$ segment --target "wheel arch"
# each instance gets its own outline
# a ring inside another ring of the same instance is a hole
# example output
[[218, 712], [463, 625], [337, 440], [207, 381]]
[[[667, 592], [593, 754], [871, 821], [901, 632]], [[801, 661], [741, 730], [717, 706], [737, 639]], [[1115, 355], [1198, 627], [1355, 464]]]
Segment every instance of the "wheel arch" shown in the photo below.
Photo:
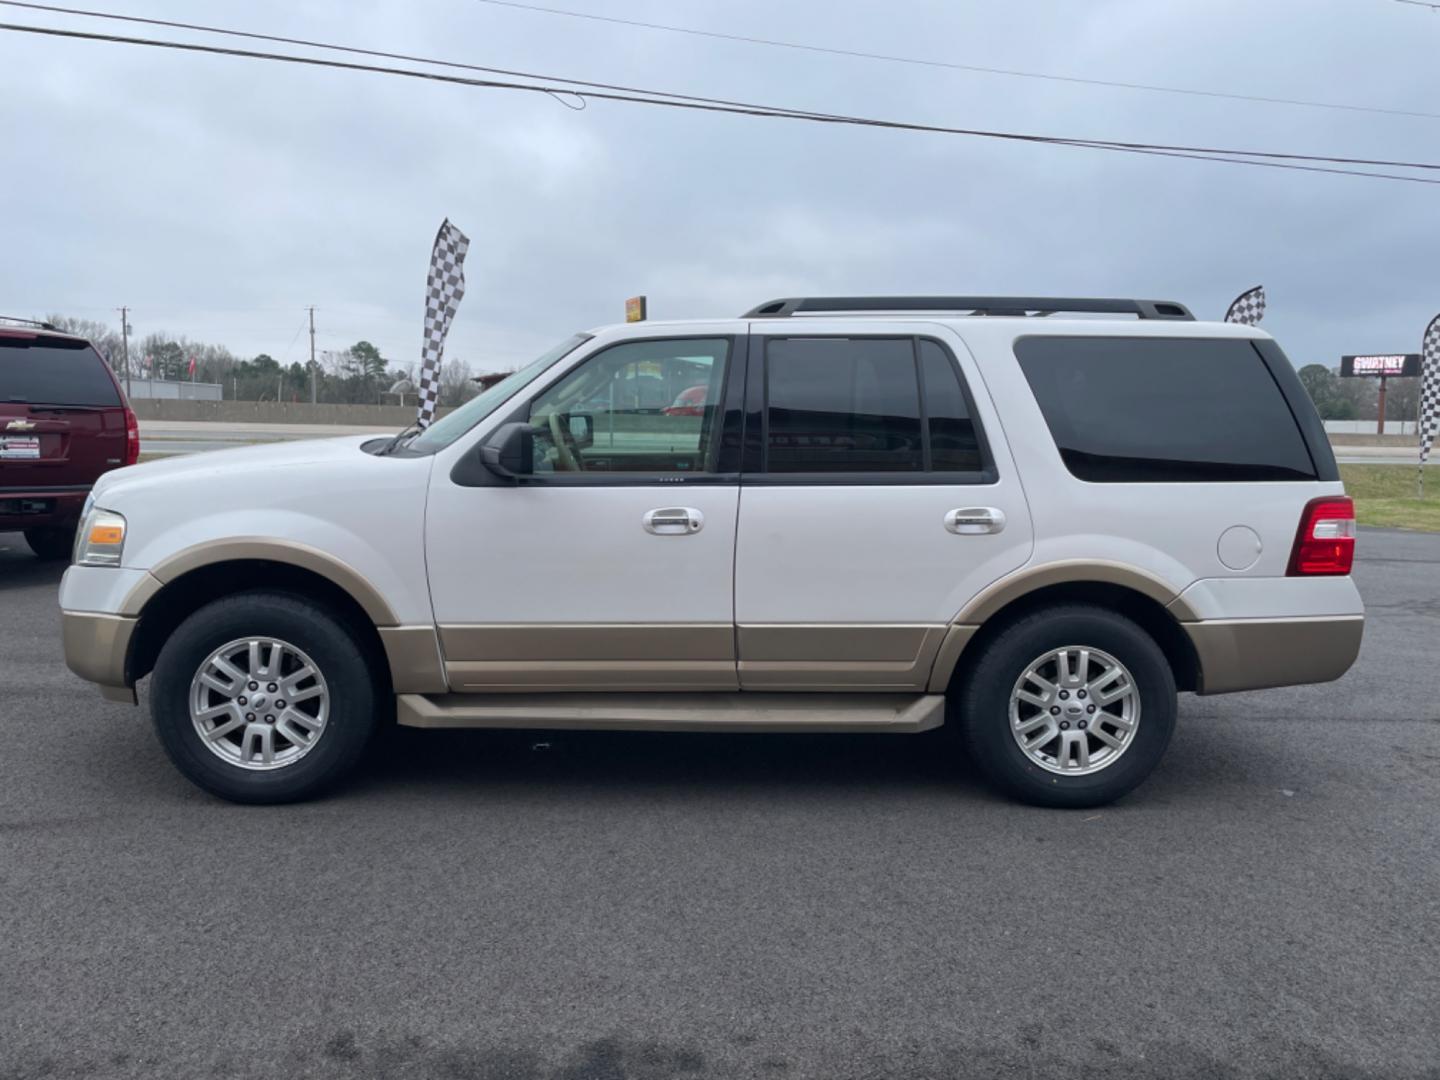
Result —
[[[146, 589], [126, 659], [126, 684], [131, 686], [150, 673], [166, 640], [184, 620], [209, 602], [240, 593], [267, 590], [298, 596], [321, 605], [353, 631], [374, 668], [389, 680], [392, 667], [374, 614], [389, 611], [367, 587], [358, 596], [336, 578], [345, 575], [324, 573], [320, 568], [295, 560], [284, 560], [257, 554], [251, 557], [220, 557], [208, 560], [171, 561], [151, 572], [160, 585]], [[332, 564], [328, 557], [323, 557], [322, 565]]]
[[1183, 616], [1175, 611], [1175, 592], [1145, 575], [1126, 580], [1120, 575], [1106, 575], [1110, 578], [1053, 579], [1039, 578], [1031, 587], [998, 597], [982, 595], [963, 615], [967, 618], [953, 625], [936, 661], [930, 685], [932, 692], [956, 690], [987, 643], [1014, 621], [1043, 608], [1078, 603], [1099, 606], [1130, 618], [1155, 640], [1170, 665], [1178, 690], [1193, 691], [1200, 685], [1200, 661], [1192, 641], [1180, 623]]
[[300, 542], [259, 537], [230, 537], [191, 546], [167, 557], [150, 570], [150, 575], [165, 586], [194, 572], [215, 566], [247, 562], [258, 562], [304, 570], [336, 587], [363, 610], [374, 627], [398, 625], [398, 618], [379, 592], [354, 568], [328, 552]]

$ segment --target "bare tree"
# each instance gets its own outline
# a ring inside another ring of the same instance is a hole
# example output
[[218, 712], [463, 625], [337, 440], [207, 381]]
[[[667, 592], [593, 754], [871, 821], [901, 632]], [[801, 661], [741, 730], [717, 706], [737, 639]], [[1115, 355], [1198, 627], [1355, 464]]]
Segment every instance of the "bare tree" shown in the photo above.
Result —
[[452, 359], [442, 365], [440, 373], [440, 394], [439, 403], [448, 406], [461, 404], [475, 393], [475, 387], [471, 379], [471, 370], [468, 363], [459, 359]]

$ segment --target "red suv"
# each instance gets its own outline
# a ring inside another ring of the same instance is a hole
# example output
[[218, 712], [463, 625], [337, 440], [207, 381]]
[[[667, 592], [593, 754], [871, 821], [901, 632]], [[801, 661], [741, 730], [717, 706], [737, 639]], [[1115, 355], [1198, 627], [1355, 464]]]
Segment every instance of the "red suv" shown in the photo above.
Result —
[[139, 452], [138, 424], [111, 369], [87, 340], [60, 332], [45, 323], [15, 325], [0, 322], [0, 531], [22, 530], [30, 547], [43, 559], [68, 559], [81, 510], [94, 481], [105, 471], [137, 462]]

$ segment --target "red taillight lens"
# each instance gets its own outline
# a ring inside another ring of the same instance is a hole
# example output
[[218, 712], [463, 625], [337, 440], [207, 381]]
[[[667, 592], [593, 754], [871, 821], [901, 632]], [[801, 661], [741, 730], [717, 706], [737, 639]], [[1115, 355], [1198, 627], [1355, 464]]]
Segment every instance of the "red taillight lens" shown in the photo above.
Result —
[[1353, 502], [1349, 497], [1326, 496], [1311, 500], [1305, 507], [1287, 571], [1289, 576], [1312, 575], [1345, 575], [1351, 572], [1354, 555], [1356, 530]]
[[140, 450], [140, 437], [137, 417], [133, 410], [127, 405], [125, 409], [126, 441], [125, 465], [135, 465], [138, 461]]

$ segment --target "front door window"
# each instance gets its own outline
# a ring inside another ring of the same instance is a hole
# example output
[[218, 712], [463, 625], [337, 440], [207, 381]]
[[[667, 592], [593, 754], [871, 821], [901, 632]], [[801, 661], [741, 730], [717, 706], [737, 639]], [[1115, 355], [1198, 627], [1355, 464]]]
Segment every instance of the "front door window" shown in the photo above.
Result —
[[652, 339], [618, 344], [591, 357], [531, 403], [529, 419], [534, 431], [536, 474], [650, 474], [714, 472], [719, 446], [720, 406], [730, 345], [726, 338]]

